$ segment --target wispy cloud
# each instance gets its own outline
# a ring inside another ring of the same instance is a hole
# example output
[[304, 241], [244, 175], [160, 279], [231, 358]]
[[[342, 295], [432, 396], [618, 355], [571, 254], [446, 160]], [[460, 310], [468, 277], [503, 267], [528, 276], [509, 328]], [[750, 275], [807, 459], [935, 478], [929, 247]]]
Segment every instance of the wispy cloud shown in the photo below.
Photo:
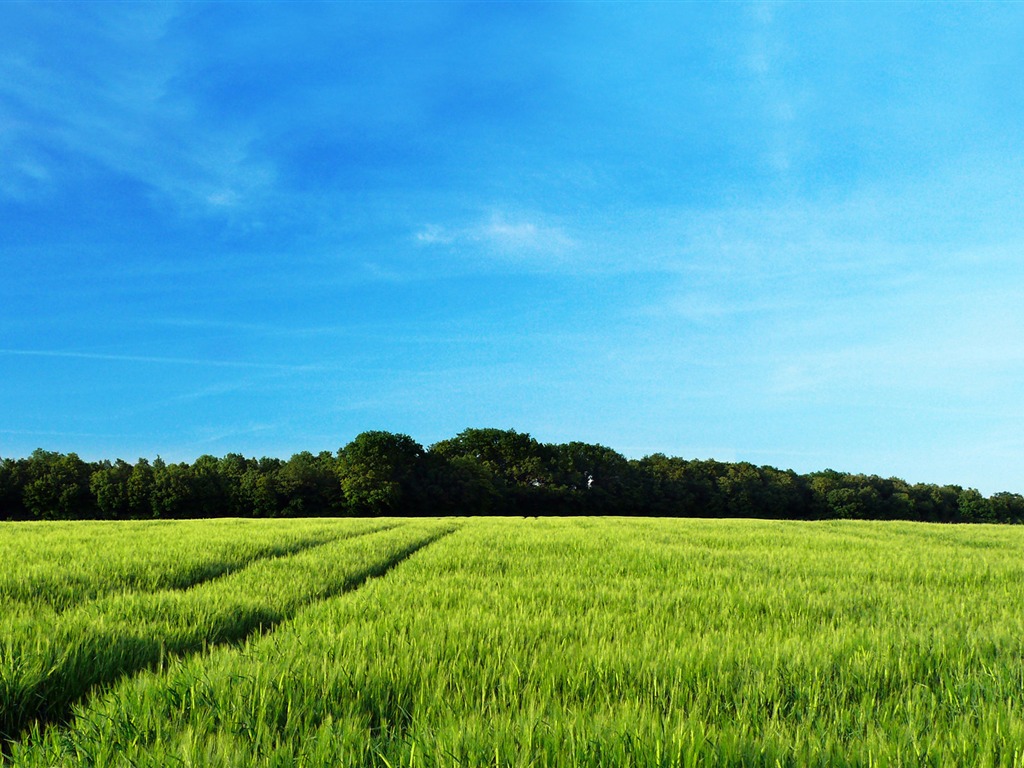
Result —
[[281, 424], [271, 423], [257, 423], [230, 429], [206, 429], [196, 436], [196, 440], [187, 448], [196, 448], [221, 443], [229, 439], [265, 433], [281, 428]]
[[237, 128], [208, 124], [179, 88], [186, 51], [169, 39], [179, 9], [168, 4], [140, 6], [126, 5], [64, 9], [43, 5], [25, 9], [36, 17], [37, 32], [56, 40], [75, 36], [76, 68], [60, 68], [53, 60], [40, 54], [45, 48], [28, 40], [0, 55], [0, 66], [5, 72], [0, 99], [19, 105], [20, 121], [7, 121], [0, 130], [0, 193], [17, 199], [59, 190], [69, 174], [80, 173], [84, 161], [119, 177], [127, 178], [185, 212], [204, 213], [229, 211], [263, 194], [273, 184], [274, 170], [248, 150], [256, 134], [239, 132]]
[[414, 240], [422, 246], [445, 246], [455, 249], [468, 249], [475, 255], [483, 254], [509, 262], [536, 267], [544, 265], [551, 268], [563, 266], [570, 261], [578, 250], [578, 243], [562, 225], [549, 223], [543, 216], [525, 214], [515, 215], [496, 210], [485, 217], [466, 225], [457, 226], [426, 224], [414, 233]]
[[784, 34], [776, 28], [773, 4], [758, 2], [752, 5], [748, 14], [750, 27], [746, 36], [746, 45], [739, 53], [742, 66], [749, 76], [752, 106], [761, 112], [762, 133], [754, 140], [759, 140], [761, 161], [781, 178], [786, 179], [804, 148], [798, 130], [799, 104], [801, 97], [796, 87], [785, 76], [786, 44]]
[[1012, 397], [1024, 367], [1024, 350], [1019, 342], [1024, 334], [1024, 318], [1017, 309], [1024, 298], [1023, 290], [984, 285], [963, 286], [955, 298], [949, 295], [953, 285], [920, 284], [900, 294], [840, 302], [830, 313], [816, 312], [817, 329], [799, 332], [774, 354], [769, 364], [774, 370], [772, 389], [778, 395], [799, 398], [822, 398], [838, 402], [867, 398], [919, 408], [951, 402], [970, 409]]
[[103, 433], [56, 430], [4, 429], [0, 427], [0, 434], [15, 436], [36, 437], [82, 438], [122, 438], [124, 435], [117, 433]]
[[297, 365], [248, 361], [239, 361], [204, 358], [188, 358], [136, 355], [96, 353], [54, 350], [0, 349], [0, 355], [28, 357], [87, 360], [180, 366], [195, 366], [217, 368], [233, 368], [296, 372], [305, 372], [319, 370], [319, 365]]
[[112, 418], [121, 419], [134, 417], [143, 414], [179, 410], [182, 405], [191, 405], [207, 399], [221, 398], [226, 395], [234, 396], [254, 390], [259, 382], [257, 378], [246, 377], [241, 380], [236, 380], [218, 383], [213, 385], [180, 393], [170, 397], [146, 401], [142, 404], [123, 408], [112, 414]]

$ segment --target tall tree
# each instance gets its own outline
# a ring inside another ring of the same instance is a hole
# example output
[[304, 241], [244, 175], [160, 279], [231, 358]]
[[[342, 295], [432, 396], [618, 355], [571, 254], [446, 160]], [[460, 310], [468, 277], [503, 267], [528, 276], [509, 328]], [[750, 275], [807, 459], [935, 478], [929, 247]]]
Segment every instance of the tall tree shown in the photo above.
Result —
[[622, 455], [608, 447], [580, 442], [549, 446], [554, 484], [576, 511], [592, 514], [625, 514], [634, 512], [639, 504], [640, 481], [637, 469]]
[[24, 479], [24, 475], [22, 466], [24, 462], [14, 459], [0, 458], [0, 519], [20, 519], [27, 516], [22, 502]]
[[128, 484], [133, 470], [132, 466], [118, 458], [113, 464], [108, 461], [102, 462], [90, 477], [89, 487], [101, 516], [108, 519], [125, 519], [131, 517], [133, 513]]
[[307, 451], [295, 454], [276, 472], [276, 486], [281, 495], [283, 503], [281, 513], [286, 516], [328, 516], [337, 514], [339, 510], [339, 485], [335, 470], [333, 454], [325, 452], [315, 455]]
[[382, 431], [368, 431], [360, 434], [338, 452], [337, 473], [349, 512], [353, 514], [397, 514], [403, 512], [415, 512], [414, 500], [420, 495], [420, 466], [424, 453], [423, 447], [409, 436]]
[[245, 516], [272, 517], [280, 515], [284, 506], [278, 486], [278, 473], [283, 463], [278, 459], [270, 459], [265, 457], [258, 461], [250, 462], [239, 481], [238, 494], [239, 513]]
[[152, 510], [155, 517], [166, 518], [184, 518], [197, 516], [197, 512], [194, 475], [191, 466], [186, 463], [167, 464], [158, 456], [152, 464], [153, 478], [151, 497]]
[[96, 509], [89, 489], [90, 467], [74, 453], [62, 454], [36, 449], [29, 458], [27, 465], [27, 481], [23, 490], [23, 502], [28, 514], [40, 519], [63, 519], [95, 517]]
[[149, 461], [144, 458], [139, 458], [132, 470], [126, 482], [126, 493], [132, 517], [145, 518], [156, 516], [153, 504], [154, 470]]
[[487, 469], [503, 482], [513, 486], [528, 486], [537, 487], [550, 484], [552, 479], [549, 463], [545, 454], [547, 449], [528, 434], [485, 427], [484, 429], [466, 429], [453, 438], [432, 445], [430, 451], [449, 459], [459, 457], [475, 461]]

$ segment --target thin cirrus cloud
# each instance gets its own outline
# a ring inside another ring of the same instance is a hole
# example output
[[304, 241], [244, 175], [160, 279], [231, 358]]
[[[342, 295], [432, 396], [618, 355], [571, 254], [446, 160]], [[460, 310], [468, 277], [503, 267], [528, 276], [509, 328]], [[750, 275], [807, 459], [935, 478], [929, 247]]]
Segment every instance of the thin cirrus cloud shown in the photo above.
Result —
[[554, 269], [572, 259], [580, 245], [560, 226], [543, 223], [536, 217], [516, 217], [496, 212], [468, 226], [448, 226], [429, 224], [416, 231], [414, 237], [417, 244], [426, 247], [444, 246], [456, 254], [460, 248], [469, 249], [473, 255], [484, 253], [514, 262], [518, 261], [536, 266], [545, 265]]
[[[26, 45], [12, 45], [1, 57], [6, 76], [0, 95], [23, 119], [9, 122], [0, 139], [7, 150], [0, 160], [5, 193], [16, 200], [62, 193], [81, 173], [129, 179], [155, 194], [160, 204], [172, 203], [178, 210], [195, 213], [231, 209], [265, 191], [273, 182], [273, 168], [253, 157], [248, 148], [253, 135], [207, 123], [190, 100], [179, 95], [177, 81], [185, 60], [169, 34], [176, 14], [171, 6], [135, 6], [83, 7], [71, 13], [59, 13], [54, 6], [43, 4], [26, 10], [34, 19], [31, 39], [37, 48], [56, 40], [66, 47], [62, 59], [18, 54]], [[74, 59], [75, 66], [69, 67], [61, 60]]]
[[276, 371], [307, 372], [320, 369], [320, 364], [298, 365], [253, 361], [231, 360], [211, 358], [191, 358], [125, 354], [116, 354], [44, 349], [0, 349], [0, 356], [49, 358], [73, 360], [87, 360], [116, 363], [149, 364], [174, 367], [187, 366], [222, 368], [256, 369]]

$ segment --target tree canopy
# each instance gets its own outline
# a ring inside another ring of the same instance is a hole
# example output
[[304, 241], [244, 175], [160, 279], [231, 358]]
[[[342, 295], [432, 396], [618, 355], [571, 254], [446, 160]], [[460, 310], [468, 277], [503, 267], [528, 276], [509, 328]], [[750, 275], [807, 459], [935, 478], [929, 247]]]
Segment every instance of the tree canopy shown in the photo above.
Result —
[[288, 459], [201, 455], [192, 463], [140, 458], [134, 465], [122, 459], [87, 462], [77, 456], [38, 449], [26, 458], [0, 458], [0, 519], [129, 519], [229, 516], [526, 515], [622, 515], [778, 518], [782, 519], [896, 519], [941, 522], [1024, 523], [1024, 496], [1001, 492], [987, 498], [975, 489], [952, 485], [910, 484], [901, 479], [826, 470], [803, 475], [769, 466], [679, 458], [657, 453], [632, 460], [606, 446], [576, 442], [548, 445], [514, 429], [466, 429], [425, 449], [408, 435], [381, 431], [364, 432], [336, 452], [300, 452]]

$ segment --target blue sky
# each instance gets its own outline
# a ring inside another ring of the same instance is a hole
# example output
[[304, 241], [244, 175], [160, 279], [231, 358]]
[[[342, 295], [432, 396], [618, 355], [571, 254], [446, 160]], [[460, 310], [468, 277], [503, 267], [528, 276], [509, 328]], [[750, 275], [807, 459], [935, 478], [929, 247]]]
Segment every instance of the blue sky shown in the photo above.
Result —
[[287, 456], [299, 450], [335, 450], [366, 429], [401, 431], [428, 445], [471, 426], [513, 428], [547, 442], [600, 442], [635, 458], [653, 452], [814, 470], [826, 468], [1024, 492], [1024, 217], [1024, 6], [1018, 4], [646, 3], [5, 3], [0, 4], [0, 456], [21, 456], [38, 447], [100, 458], [191, 460], [203, 453]]

